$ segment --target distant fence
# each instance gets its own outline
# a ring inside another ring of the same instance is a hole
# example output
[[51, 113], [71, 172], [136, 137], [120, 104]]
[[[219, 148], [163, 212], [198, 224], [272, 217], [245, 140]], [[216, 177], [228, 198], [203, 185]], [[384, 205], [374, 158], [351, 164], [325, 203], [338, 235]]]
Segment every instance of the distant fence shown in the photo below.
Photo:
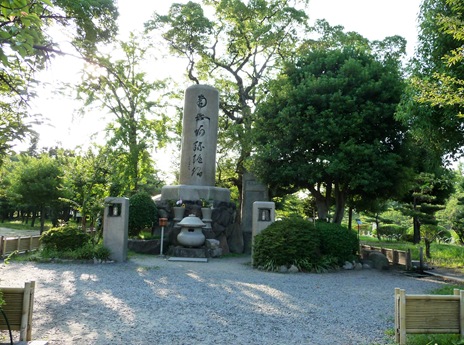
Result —
[[16, 251], [21, 252], [33, 251], [38, 249], [40, 245], [40, 236], [18, 237], [8, 237], [0, 236], [0, 257], [8, 255]]
[[360, 245], [360, 250], [362, 257], [370, 251], [375, 251], [380, 252], [385, 255], [391, 264], [396, 265], [401, 265], [405, 266], [408, 271], [412, 268], [411, 250], [405, 251], [372, 246], [368, 245]]

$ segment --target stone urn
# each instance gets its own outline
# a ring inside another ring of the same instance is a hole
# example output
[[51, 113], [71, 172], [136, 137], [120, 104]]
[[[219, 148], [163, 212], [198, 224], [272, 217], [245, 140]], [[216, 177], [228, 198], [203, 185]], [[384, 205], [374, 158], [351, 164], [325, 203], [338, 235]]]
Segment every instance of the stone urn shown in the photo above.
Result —
[[212, 220], [212, 211], [214, 211], [210, 208], [201, 208], [202, 216], [202, 220], [205, 224], [205, 229], [210, 229], [212, 228], [211, 224]]
[[183, 218], [178, 224], [181, 228], [181, 230], [177, 237], [177, 241], [182, 245], [188, 247], [199, 247], [203, 245], [205, 241], [205, 236], [202, 231], [206, 224], [202, 222], [200, 218], [196, 217], [193, 213], [187, 217]]
[[175, 227], [178, 227], [178, 223], [184, 218], [185, 208], [186, 207], [175, 207], [173, 208], [174, 212], [174, 219], [173, 219], [175, 223]]

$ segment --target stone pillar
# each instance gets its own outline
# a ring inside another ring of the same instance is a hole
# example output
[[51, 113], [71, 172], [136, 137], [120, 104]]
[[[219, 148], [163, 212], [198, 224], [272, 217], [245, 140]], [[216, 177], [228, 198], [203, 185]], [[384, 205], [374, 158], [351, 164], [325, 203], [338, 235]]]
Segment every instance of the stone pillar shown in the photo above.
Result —
[[218, 91], [213, 87], [206, 85], [194, 85], [187, 88], [185, 93], [184, 106], [183, 126], [181, 152], [180, 177], [179, 181], [181, 185], [202, 186], [215, 186], [216, 155], [217, 137], [218, 127], [219, 95]]
[[246, 173], [243, 175], [242, 192], [242, 198], [243, 202], [242, 207], [242, 215], [241, 219], [242, 223], [242, 229], [244, 241], [244, 253], [251, 253], [252, 237], [252, 229], [253, 217], [252, 213], [253, 207], [253, 203], [256, 201], [269, 201], [269, 195], [267, 187], [258, 181], [254, 175], [250, 173]]
[[105, 207], [103, 225], [103, 243], [111, 252], [110, 258], [115, 261], [120, 262], [126, 261], [127, 257], [128, 237], [129, 202], [129, 198], [123, 198], [109, 197], [105, 199]]
[[254, 237], [257, 235], [275, 221], [275, 202], [269, 202], [257, 201], [253, 203], [253, 207], [252, 218], [253, 216], [252, 225], [252, 243], [254, 243]]

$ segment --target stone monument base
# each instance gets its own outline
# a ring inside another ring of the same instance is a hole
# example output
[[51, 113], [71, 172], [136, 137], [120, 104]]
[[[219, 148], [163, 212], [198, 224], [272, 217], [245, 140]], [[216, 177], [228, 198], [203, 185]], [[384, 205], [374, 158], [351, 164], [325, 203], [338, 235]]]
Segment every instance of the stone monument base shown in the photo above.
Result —
[[169, 248], [169, 256], [187, 258], [207, 258], [208, 256], [208, 250], [206, 247], [196, 248], [190, 248], [179, 246], [174, 246]]
[[219, 201], [226, 202], [230, 202], [230, 190], [226, 188], [222, 188], [211, 186], [180, 185], [176, 185], [172, 186], [166, 186], [162, 187], [161, 194], [161, 200], [202, 200], [200, 199], [209, 200]]

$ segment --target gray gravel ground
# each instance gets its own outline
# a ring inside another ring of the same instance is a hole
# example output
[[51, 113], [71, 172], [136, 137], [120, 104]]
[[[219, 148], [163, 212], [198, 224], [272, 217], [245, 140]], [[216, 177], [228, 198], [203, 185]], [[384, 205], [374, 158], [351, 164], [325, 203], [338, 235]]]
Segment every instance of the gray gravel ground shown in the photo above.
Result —
[[136, 255], [125, 263], [100, 264], [52, 263], [20, 263], [0, 264], [0, 286], [22, 286], [26, 280], [36, 280], [36, 289], [33, 324], [33, 340], [48, 340], [50, 345], [89, 344], [107, 345], [148, 344], [304, 344], [318, 345], [387, 344], [393, 342], [384, 332], [394, 327], [394, 311], [393, 296], [395, 287], [405, 288], [407, 293], [425, 293], [444, 283], [437, 281], [408, 277], [396, 271], [341, 271], [324, 274], [283, 274], [258, 271], [250, 268], [249, 257], [212, 259], [209, 263], [170, 262], [158, 257]]

